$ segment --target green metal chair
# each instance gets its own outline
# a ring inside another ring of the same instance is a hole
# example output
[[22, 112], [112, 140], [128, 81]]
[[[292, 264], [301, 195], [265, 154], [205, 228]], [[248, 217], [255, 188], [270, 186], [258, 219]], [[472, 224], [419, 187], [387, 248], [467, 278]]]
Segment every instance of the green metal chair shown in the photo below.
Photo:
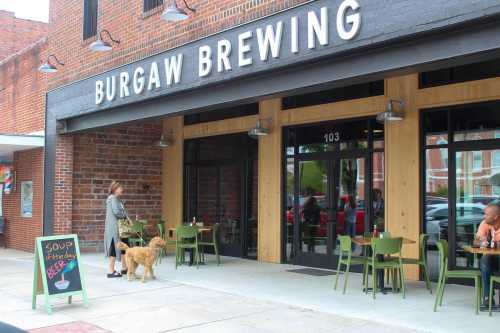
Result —
[[[343, 235], [345, 236], [339, 236], [340, 247], [339, 250], [338, 264], [334, 288], [336, 291], [337, 287], [340, 273], [341, 273], [341, 265], [345, 266], [344, 276], [344, 280], [343, 295], [346, 291], [350, 267], [352, 265], [363, 265], [363, 274], [366, 270], [367, 259], [363, 257], [352, 257], [352, 241], [350, 236]], [[366, 281], [363, 279], [363, 285]], [[365, 273], [362, 277], [365, 278]]]
[[192, 249], [197, 268], [199, 268], [199, 254], [198, 247], [199, 249], [198, 236], [198, 232], [197, 227], [193, 226], [185, 226], [184, 225], [176, 227], [176, 250], [175, 269], [183, 261], [184, 255], [184, 251], [187, 249]]
[[489, 316], [492, 316], [492, 308], [493, 292], [494, 282], [499, 283], [500, 283], [500, 276], [491, 276], [490, 281], [489, 301]]
[[419, 239], [419, 259], [407, 258], [402, 258], [403, 264], [412, 265], [418, 265], [422, 268], [426, 287], [432, 295], [432, 289], [429, 277], [429, 272], [427, 262], [427, 253], [426, 249], [427, 241], [430, 235], [424, 234], [420, 234]]
[[135, 236], [131, 237], [128, 239], [130, 246], [144, 246], [145, 242], [144, 237], [144, 228], [147, 223], [147, 221], [143, 220], [138, 220], [133, 222], [132, 228], [132, 232], [133, 232]]
[[220, 225], [221, 224], [217, 223], [213, 225], [211, 240], [205, 240], [201, 239], [198, 243], [199, 247], [200, 245], [201, 254], [204, 261], [204, 247], [207, 246], [211, 246], [214, 248], [214, 252], [216, 256], [218, 267], [220, 264], [220, 259], [218, 245], [217, 239], [219, 232]]
[[[406, 289], [404, 277], [404, 270], [401, 257], [402, 238], [373, 238], [371, 243], [372, 253], [372, 258], [367, 260], [367, 268], [365, 271], [365, 291], [368, 292], [368, 268], [372, 268], [373, 297], [375, 300], [377, 291], [376, 276], [377, 270], [384, 270], [397, 271], [399, 276], [403, 298], [405, 298]], [[384, 260], [379, 260], [378, 257], [380, 255], [384, 256]], [[395, 278], [393, 279], [393, 290], [395, 287]], [[396, 273], [392, 276], [396, 277]]]
[[473, 279], [475, 283], [475, 304], [476, 314], [479, 314], [480, 299], [481, 289], [481, 275], [480, 271], [476, 270], [448, 270], [448, 242], [445, 240], [440, 240], [436, 243], [439, 253], [440, 271], [434, 306], [434, 312], [436, 312], [438, 304], [442, 306], [443, 295], [447, 279], [452, 278]]

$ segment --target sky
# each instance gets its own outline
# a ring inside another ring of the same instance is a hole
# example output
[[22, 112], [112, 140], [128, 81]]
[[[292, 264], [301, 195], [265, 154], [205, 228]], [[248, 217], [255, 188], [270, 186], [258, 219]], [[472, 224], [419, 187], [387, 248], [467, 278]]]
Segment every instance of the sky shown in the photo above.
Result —
[[26, 19], [30, 19], [39, 21], [48, 22], [49, 10], [49, 0], [0, 0], [0, 10], [5, 10], [15, 12], [16, 17]]

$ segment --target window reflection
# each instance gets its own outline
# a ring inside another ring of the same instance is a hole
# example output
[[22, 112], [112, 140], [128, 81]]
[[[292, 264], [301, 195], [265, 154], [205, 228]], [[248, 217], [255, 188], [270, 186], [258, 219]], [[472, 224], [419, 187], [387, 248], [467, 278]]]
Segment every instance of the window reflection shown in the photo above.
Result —
[[326, 161], [317, 160], [319, 161], [301, 161], [299, 164], [299, 196], [300, 218], [300, 243], [303, 252], [310, 252], [327, 254], [327, 221], [328, 217], [327, 208], [327, 165]]

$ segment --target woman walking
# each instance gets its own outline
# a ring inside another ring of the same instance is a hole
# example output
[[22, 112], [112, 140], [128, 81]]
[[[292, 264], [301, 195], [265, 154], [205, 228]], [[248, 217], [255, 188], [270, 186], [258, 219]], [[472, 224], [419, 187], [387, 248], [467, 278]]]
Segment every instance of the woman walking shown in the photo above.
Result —
[[[109, 191], [109, 195], [106, 201], [106, 214], [104, 238], [104, 244], [105, 254], [109, 259], [108, 273], [107, 278], [121, 277], [122, 275], [127, 273], [126, 261], [125, 260], [124, 251], [119, 250], [117, 247], [119, 240], [125, 243], [129, 242], [125, 239], [120, 239], [119, 237], [118, 220], [128, 218], [124, 206], [120, 199], [120, 198], [123, 193], [123, 188], [120, 183], [113, 181], [110, 186]], [[115, 270], [115, 263], [116, 259], [120, 260], [122, 269], [120, 273]]]

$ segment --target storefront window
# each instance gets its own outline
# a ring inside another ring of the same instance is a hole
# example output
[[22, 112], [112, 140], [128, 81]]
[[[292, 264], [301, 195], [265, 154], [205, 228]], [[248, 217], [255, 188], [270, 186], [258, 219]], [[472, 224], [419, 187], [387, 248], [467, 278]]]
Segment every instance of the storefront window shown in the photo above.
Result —
[[436, 242], [440, 239], [448, 240], [448, 193], [449, 189], [448, 178], [448, 148], [426, 149], [425, 179], [424, 226], [425, 233], [429, 235], [427, 246], [429, 273], [432, 279], [438, 279], [439, 267], [438, 254], [436, 246]]
[[[428, 248], [428, 257], [431, 275], [436, 280], [438, 272], [437, 252], [435, 244], [440, 238], [449, 242], [449, 259], [451, 267], [478, 267], [477, 257], [466, 253], [462, 247], [472, 244], [478, 227], [484, 216], [484, 209], [488, 203], [500, 197], [500, 188], [494, 179], [496, 174], [500, 174], [500, 161], [496, 161], [500, 155], [500, 138], [497, 134], [500, 127], [500, 102], [482, 103], [425, 111], [422, 116], [424, 135], [424, 148], [423, 155], [425, 168], [424, 217], [424, 230], [429, 235]], [[454, 141], [448, 141], [448, 128]]]
[[294, 169], [294, 158], [287, 158], [286, 165], [286, 203], [284, 236], [285, 240], [285, 260], [288, 262], [292, 260], [293, 252], [293, 240], [294, 218], [295, 211], [294, 210], [294, 176], [295, 178]]
[[374, 152], [373, 155], [372, 182], [372, 190], [373, 222], [374, 225], [377, 225], [378, 230], [385, 230], [385, 180], [384, 157], [384, 152]]

